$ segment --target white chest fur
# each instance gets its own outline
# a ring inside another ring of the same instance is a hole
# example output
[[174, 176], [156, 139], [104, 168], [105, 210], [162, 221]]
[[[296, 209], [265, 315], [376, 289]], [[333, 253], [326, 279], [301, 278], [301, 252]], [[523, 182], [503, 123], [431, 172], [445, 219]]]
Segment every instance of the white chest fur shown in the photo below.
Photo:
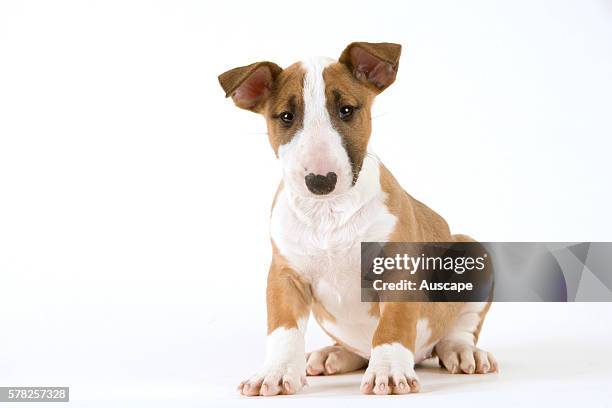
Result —
[[389, 211], [385, 204], [385, 193], [380, 189], [379, 164], [376, 158], [367, 155], [358, 181], [348, 194], [328, 199], [317, 199], [300, 197], [285, 189], [279, 193], [271, 217], [271, 236], [276, 246], [294, 270], [310, 283], [315, 297], [335, 318], [335, 322], [324, 321], [323, 328], [329, 333], [365, 356], [369, 355], [372, 337], [378, 320], [369, 314], [370, 304], [360, 302], [360, 243], [366, 241], [386, 241], [393, 230], [397, 219]]

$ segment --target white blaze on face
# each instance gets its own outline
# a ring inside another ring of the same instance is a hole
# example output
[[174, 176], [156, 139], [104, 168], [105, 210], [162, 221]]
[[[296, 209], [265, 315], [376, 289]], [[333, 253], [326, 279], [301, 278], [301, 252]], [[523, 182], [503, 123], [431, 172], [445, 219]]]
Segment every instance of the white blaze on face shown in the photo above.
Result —
[[303, 101], [304, 111], [303, 126], [296, 134], [289, 143], [279, 147], [279, 155], [286, 183], [295, 192], [301, 195], [312, 195], [306, 187], [304, 178], [309, 173], [326, 176], [330, 171], [336, 173], [337, 181], [335, 189], [329, 196], [333, 196], [346, 191], [352, 185], [352, 171], [348, 155], [343, 145], [342, 137], [333, 127], [327, 108], [325, 90], [326, 86], [323, 76], [324, 68], [335, 61], [331, 59], [322, 57], [302, 62], [305, 73], [303, 92]]

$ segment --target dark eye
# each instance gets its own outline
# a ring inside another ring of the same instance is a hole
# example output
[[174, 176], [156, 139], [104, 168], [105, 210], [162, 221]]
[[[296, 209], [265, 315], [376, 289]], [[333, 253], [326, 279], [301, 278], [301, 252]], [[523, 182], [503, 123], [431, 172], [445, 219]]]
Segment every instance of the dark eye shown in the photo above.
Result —
[[349, 119], [352, 115], [354, 111], [354, 108], [351, 106], [345, 105], [347, 106], [342, 106], [339, 111], [339, 115], [340, 119], [345, 120]]
[[287, 111], [280, 113], [279, 117], [284, 123], [289, 124], [293, 121], [294, 117], [293, 113]]

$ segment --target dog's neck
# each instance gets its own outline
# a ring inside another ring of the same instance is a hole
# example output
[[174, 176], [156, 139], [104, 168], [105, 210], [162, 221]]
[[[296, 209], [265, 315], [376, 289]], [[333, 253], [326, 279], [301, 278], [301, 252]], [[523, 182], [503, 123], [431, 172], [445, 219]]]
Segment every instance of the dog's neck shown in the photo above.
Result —
[[357, 182], [349, 191], [340, 195], [329, 197], [309, 197], [298, 194], [289, 187], [289, 183], [284, 183], [286, 190], [284, 196], [291, 211], [305, 224], [316, 228], [321, 226], [336, 227], [346, 224], [369, 202], [383, 193], [380, 187], [380, 180], [379, 159], [374, 155], [370, 153], [365, 157]]

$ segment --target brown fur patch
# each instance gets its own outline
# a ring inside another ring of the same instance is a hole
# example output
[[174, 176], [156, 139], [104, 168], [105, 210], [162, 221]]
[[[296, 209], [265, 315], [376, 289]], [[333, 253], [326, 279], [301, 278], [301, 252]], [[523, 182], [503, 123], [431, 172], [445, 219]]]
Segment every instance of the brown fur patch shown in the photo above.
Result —
[[392, 242], [450, 242], [452, 239], [448, 225], [442, 217], [422, 203], [412, 197], [406, 192], [403, 189], [387, 168], [380, 164], [380, 181], [382, 190], [387, 194], [386, 204], [390, 212], [397, 217], [397, 225], [388, 240]]
[[386, 302], [380, 304], [380, 319], [372, 340], [372, 348], [380, 345], [398, 342], [414, 353], [415, 352], [416, 330], [417, 322], [419, 315], [420, 303], [404, 303]]
[[[347, 66], [341, 63], [334, 63], [324, 69], [323, 76], [326, 86], [325, 90], [327, 107], [333, 127], [339, 132], [342, 137], [343, 143], [349, 157], [353, 173], [353, 183], [356, 182], [367, 151], [367, 147], [371, 133], [371, 107], [374, 99], [375, 93], [354, 77]], [[346, 105], [353, 108], [353, 114], [346, 120], [342, 120], [339, 115], [339, 110]]]
[[273, 242], [273, 257], [268, 276], [267, 289], [267, 302], [268, 334], [280, 327], [289, 328], [297, 328], [299, 319], [307, 317], [309, 312], [312, 299], [310, 287], [295, 271], [291, 269], [287, 262], [277, 249]]
[[[285, 69], [278, 75], [269, 96], [261, 113], [265, 118], [267, 123], [269, 142], [278, 157], [278, 148], [282, 145], [288, 143], [299, 129], [303, 127], [304, 106], [303, 105], [303, 85], [305, 72], [300, 63], [296, 63]], [[292, 123], [288, 125], [281, 120], [280, 115], [284, 112], [291, 112], [294, 116]]]
[[455, 320], [463, 307], [464, 302], [386, 302], [380, 304], [381, 314], [379, 324], [373, 338], [372, 347], [383, 344], [399, 342], [414, 353], [415, 348], [417, 320], [427, 319], [428, 327], [431, 332], [430, 336], [424, 343], [432, 345], [446, 335], [450, 328], [449, 324]]
[[380, 316], [380, 306], [379, 302], [373, 302], [371, 303], [370, 304], [369, 315], [377, 318]]

